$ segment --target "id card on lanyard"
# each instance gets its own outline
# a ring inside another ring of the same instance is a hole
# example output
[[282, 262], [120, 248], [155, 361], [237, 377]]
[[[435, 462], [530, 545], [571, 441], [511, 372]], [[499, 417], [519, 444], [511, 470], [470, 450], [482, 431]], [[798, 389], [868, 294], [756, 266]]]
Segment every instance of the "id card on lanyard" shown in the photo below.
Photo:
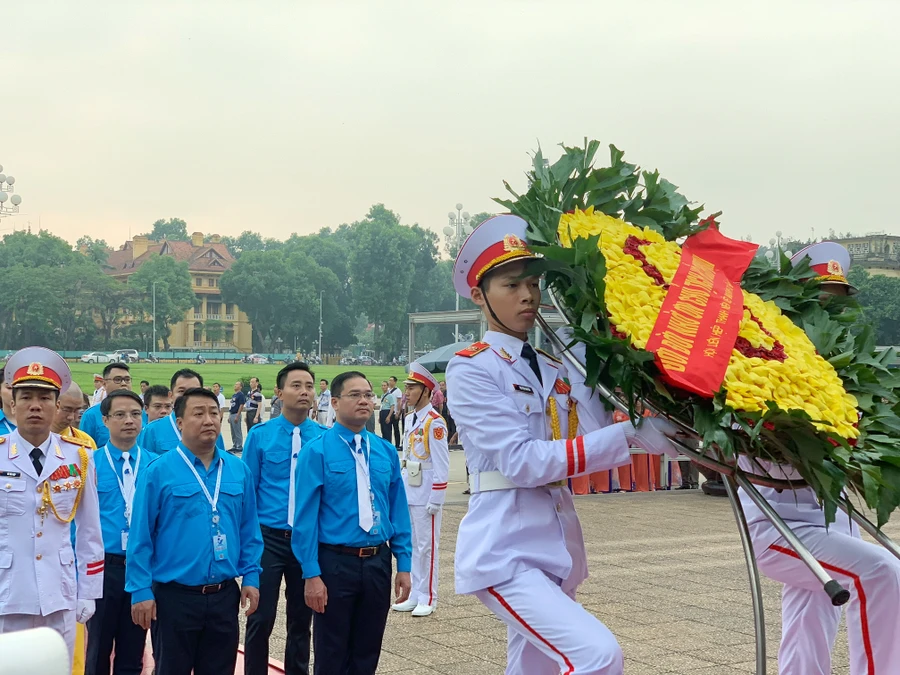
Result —
[[132, 474], [132, 479], [127, 487], [116, 471], [108, 444], [104, 447], [104, 451], [113, 474], [116, 478], [120, 492], [125, 503], [124, 514], [126, 525], [125, 529], [121, 530], [121, 546], [123, 551], [127, 551], [127, 546], [132, 514], [133, 502], [137, 481], [141, 457], [141, 450], [139, 446], [135, 446], [137, 451], [134, 468]]
[[200, 486], [203, 493], [211, 507], [212, 515], [211, 521], [213, 527], [216, 531], [212, 538], [214, 556], [216, 561], [222, 561], [226, 559], [227, 555], [227, 542], [226, 535], [220, 531], [220, 517], [217, 509], [217, 505], [220, 493], [221, 482], [223, 470], [223, 459], [220, 457], [217, 463], [218, 467], [215, 490], [214, 495], [210, 495], [209, 491], [193, 464], [179, 447], [176, 450], [193, 474]]

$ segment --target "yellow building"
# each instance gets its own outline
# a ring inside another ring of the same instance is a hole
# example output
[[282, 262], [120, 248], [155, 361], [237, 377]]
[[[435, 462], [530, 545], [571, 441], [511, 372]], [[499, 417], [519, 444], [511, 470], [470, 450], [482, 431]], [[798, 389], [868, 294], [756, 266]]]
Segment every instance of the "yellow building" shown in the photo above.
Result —
[[218, 235], [211, 235], [206, 242], [202, 233], [196, 232], [191, 235], [191, 241], [153, 241], [144, 236], [136, 236], [117, 250], [109, 252], [106, 272], [123, 283], [145, 262], [155, 256], [166, 255], [187, 263], [192, 280], [193, 290], [198, 299], [197, 305], [185, 314], [184, 320], [172, 326], [169, 344], [172, 349], [241, 351], [252, 352], [252, 327], [246, 314], [239, 309], [236, 304], [223, 302], [219, 286], [220, 277], [236, 261]]
[[870, 274], [894, 277], [900, 277], [900, 236], [881, 233], [876, 233], [863, 236], [835, 240], [847, 248], [852, 257], [853, 265], [866, 269]]

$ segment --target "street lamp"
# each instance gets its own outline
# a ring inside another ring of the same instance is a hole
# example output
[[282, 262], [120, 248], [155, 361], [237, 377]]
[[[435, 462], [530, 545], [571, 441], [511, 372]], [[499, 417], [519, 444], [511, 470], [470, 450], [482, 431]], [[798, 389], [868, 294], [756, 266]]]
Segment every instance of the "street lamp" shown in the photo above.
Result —
[[156, 327], [156, 288], [157, 282], [153, 281], [152, 284], [152, 301], [153, 323], [152, 331], [153, 335], [153, 350], [156, 351], [157, 350]]
[[[456, 203], [456, 214], [452, 211], [448, 213], [449, 223], [442, 231], [447, 239], [446, 244], [447, 251], [454, 260], [466, 238], [474, 230], [470, 223], [470, 216], [468, 212], [464, 212], [462, 203]], [[454, 324], [454, 342], [459, 342], [459, 324]], [[455, 308], [458, 313], [459, 310], [459, 295], [455, 293]]]
[[[11, 194], [15, 192], [14, 185], [16, 181], [15, 176], [8, 176], [2, 173], [3, 168], [0, 164], [0, 218], [12, 215], [19, 212], [19, 206], [22, 201], [22, 197], [17, 194]], [[8, 200], [11, 206], [5, 205]]]
[[323, 323], [323, 301], [324, 291], [320, 291], [320, 313], [319, 328], [318, 351], [318, 358], [321, 363], [322, 356], [322, 345]]

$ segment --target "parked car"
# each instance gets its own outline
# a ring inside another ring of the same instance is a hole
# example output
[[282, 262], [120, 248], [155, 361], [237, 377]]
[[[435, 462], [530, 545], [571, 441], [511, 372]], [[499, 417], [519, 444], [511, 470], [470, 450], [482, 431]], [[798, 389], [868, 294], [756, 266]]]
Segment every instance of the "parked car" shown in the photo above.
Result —
[[241, 361], [245, 363], [258, 364], [267, 364], [271, 362], [268, 357], [257, 353], [253, 353], [246, 356]]
[[99, 352], [93, 352], [82, 355], [81, 360], [82, 363], [98, 364], [99, 363], [108, 363], [113, 360], [110, 354]]
[[122, 349], [114, 351], [114, 354], [117, 358], [117, 360], [127, 363], [137, 363], [139, 360], [139, 354], [137, 350], [131, 349]]

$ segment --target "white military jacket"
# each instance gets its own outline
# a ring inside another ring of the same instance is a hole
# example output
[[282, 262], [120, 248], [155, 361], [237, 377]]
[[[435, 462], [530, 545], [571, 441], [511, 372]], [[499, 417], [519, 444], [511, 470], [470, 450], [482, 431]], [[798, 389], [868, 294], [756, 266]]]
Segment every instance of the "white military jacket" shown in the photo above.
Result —
[[[444, 420], [429, 403], [420, 411], [407, 415], [405, 422], [406, 435], [403, 450], [403, 474], [408, 504], [416, 506], [423, 506], [429, 503], [443, 504], [446, 492], [449, 470], [448, 430]], [[419, 462], [423, 465], [421, 469], [422, 475], [421, 486], [409, 486], [409, 469], [408, 462]], [[428, 431], [428, 446], [426, 450], [425, 431], [427, 425]], [[413, 426], [414, 415], [417, 420]]]
[[[0, 614], [48, 615], [59, 610], [75, 610], [77, 599], [96, 599], [102, 597], [104, 558], [95, 468], [91, 449], [65, 441], [52, 432], [42, 448], [45, 452], [44, 465], [39, 478], [29, 456], [34, 447], [14, 432], [0, 438]], [[74, 521], [76, 526], [75, 551], [71, 543], [71, 524], [60, 520], [48, 505], [44, 509], [44, 485], [48, 485], [50, 498], [59, 516], [65, 519], [72, 513], [81, 482], [83, 486]], [[79, 452], [83, 449], [88, 462], [83, 468]]]
[[[474, 487], [480, 472], [498, 472], [520, 488], [476, 493], [474, 489], [468, 512], [460, 524], [456, 552], [456, 592], [469, 594], [504, 582], [527, 569], [539, 569], [562, 580], [564, 590], [571, 591], [587, 577], [587, 560], [581, 528], [567, 484], [549, 485], [573, 476], [614, 468], [631, 461], [623, 426], [615, 424], [567, 440], [569, 399], [566, 369], [562, 363], [539, 352], [542, 385], [521, 355], [523, 341], [503, 333], [488, 331], [482, 340], [452, 359], [447, 370], [448, 402], [464, 448]], [[552, 440], [552, 426], [548, 411], [550, 399], [555, 400], [560, 426], [560, 440]], [[597, 399], [593, 420], [608, 419]]]

